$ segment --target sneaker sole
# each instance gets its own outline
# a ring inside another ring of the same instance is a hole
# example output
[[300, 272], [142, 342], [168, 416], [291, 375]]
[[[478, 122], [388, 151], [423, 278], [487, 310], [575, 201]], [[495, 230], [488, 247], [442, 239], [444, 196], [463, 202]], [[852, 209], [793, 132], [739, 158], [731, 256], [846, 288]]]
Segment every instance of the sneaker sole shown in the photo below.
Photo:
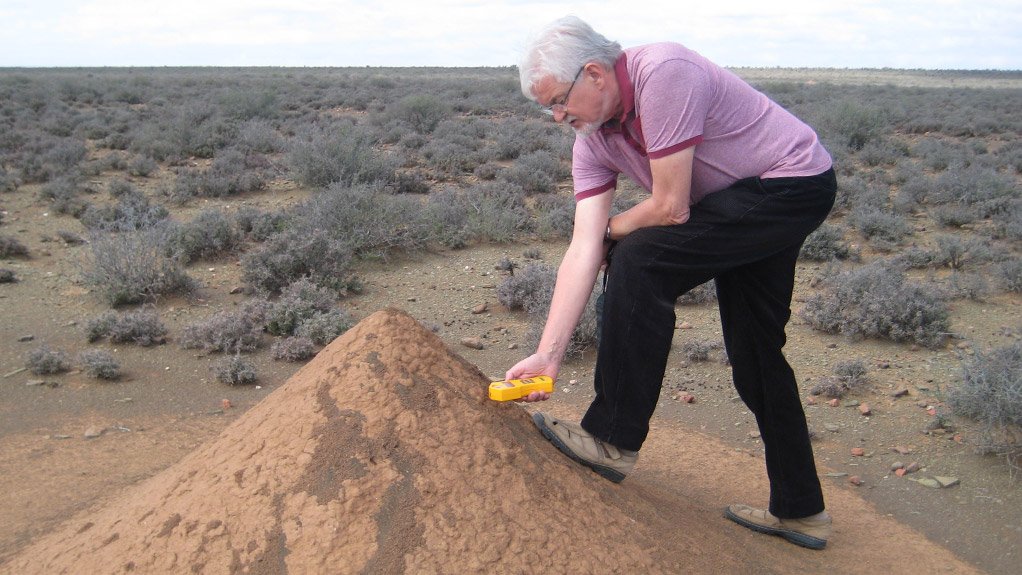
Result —
[[822, 539], [801, 533], [793, 530], [773, 528], [765, 526], [749, 521], [734, 513], [729, 508], [725, 508], [724, 514], [726, 518], [742, 526], [754, 531], [761, 533], [779, 536], [794, 544], [810, 549], [817, 550], [821, 550], [826, 547], [827, 541]]
[[532, 416], [534, 422], [544, 436], [548, 440], [564, 454], [576, 462], [588, 467], [601, 476], [615, 483], [621, 483], [625, 477], [625, 474], [611, 468], [590, 462], [578, 456], [561, 441], [545, 423], [544, 419], [540, 413], [534, 413]]

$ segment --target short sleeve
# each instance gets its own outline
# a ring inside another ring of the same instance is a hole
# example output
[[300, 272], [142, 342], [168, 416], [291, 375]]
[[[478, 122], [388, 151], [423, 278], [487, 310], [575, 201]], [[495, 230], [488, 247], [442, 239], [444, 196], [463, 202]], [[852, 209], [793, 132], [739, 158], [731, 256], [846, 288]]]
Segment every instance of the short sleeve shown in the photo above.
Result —
[[674, 58], [640, 67], [635, 82], [635, 105], [647, 151], [651, 159], [665, 156], [697, 144], [701, 141], [713, 96], [713, 83], [707, 71], [697, 63], [681, 58]]
[[591, 138], [577, 137], [573, 147], [572, 173], [575, 199], [580, 200], [600, 194], [616, 187], [617, 179], [617, 171], [600, 161], [591, 145]]

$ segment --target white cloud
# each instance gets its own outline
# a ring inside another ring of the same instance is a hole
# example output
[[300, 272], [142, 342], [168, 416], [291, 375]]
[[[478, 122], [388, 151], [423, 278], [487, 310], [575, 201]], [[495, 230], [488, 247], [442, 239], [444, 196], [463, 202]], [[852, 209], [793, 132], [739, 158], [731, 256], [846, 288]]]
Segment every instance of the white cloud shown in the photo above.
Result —
[[978, 0], [968, 3], [951, 0], [846, 0], [840, 3], [794, 0], [767, 3], [760, 0], [696, 3], [661, 0], [631, 0], [625, 13], [619, 3], [543, 2], [536, 0], [473, 0], [401, 1], [307, 0], [297, 3], [281, 0], [182, 0], [154, 3], [125, 0], [4, 0], [0, 8], [0, 66], [155, 65], [513, 65], [529, 32], [559, 16], [573, 12], [590, 22], [596, 29], [626, 45], [663, 40], [680, 41], [724, 65], [775, 66], [978, 68], [1022, 68], [1022, 9], [1016, 0]]

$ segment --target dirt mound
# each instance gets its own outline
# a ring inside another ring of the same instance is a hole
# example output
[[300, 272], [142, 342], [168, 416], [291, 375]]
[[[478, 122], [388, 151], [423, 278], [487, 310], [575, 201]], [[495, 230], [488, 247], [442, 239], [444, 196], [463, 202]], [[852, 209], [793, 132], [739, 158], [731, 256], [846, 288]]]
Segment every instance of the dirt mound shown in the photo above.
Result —
[[[670, 526], [659, 515], [654, 501], [612, 484], [569, 462], [542, 438], [521, 406], [496, 404], [485, 397], [487, 378], [476, 368], [449, 351], [443, 342], [402, 311], [386, 310], [374, 314], [327, 347], [315, 359], [213, 441], [93, 515], [72, 521], [14, 557], [3, 570], [20, 573], [201, 573], [602, 572], [677, 572], [681, 559], [658, 552], [658, 539]], [[731, 559], [686, 553], [685, 571], [730, 571], [739, 565]], [[698, 534], [674, 532], [670, 539], [679, 548], [699, 549]]]

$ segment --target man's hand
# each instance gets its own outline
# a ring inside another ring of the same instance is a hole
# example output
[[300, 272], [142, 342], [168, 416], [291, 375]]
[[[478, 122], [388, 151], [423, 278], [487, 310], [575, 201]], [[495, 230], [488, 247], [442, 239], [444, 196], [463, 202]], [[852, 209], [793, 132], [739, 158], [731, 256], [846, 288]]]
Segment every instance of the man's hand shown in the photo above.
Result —
[[[526, 358], [518, 363], [506, 372], [505, 377], [506, 380], [515, 379], [520, 379], [544, 375], [548, 376], [556, 382], [556, 378], [559, 370], [559, 363], [555, 362], [550, 358], [539, 353], [536, 353]], [[545, 401], [551, 397], [549, 393], [541, 391], [535, 391], [521, 399], [527, 402]]]

